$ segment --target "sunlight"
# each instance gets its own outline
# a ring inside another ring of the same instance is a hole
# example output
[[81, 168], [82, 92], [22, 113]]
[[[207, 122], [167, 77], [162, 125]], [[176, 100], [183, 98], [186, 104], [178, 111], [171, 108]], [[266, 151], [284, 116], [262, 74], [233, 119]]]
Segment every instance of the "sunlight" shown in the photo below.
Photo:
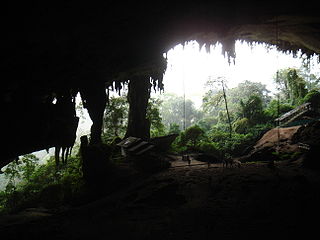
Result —
[[[291, 54], [277, 51], [276, 47], [255, 43], [250, 46], [247, 42], [237, 41], [235, 46], [236, 54], [235, 64], [231, 63], [229, 66], [228, 59], [221, 54], [223, 46], [219, 43], [210, 47], [210, 53], [207, 53], [203, 46], [199, 51], [199, 44], [195, 41], [191, 41], [183, 46], [180, 44], [167, 52], [168, 62], [167, 70], [164, 76], [165, 93], [174, 93], [181, 96], [185, 93], [186, 97], [192, 100], [198, 108], [202, 102], [202, 96], [204, 92], [204, 83], [208, 80], [209, 76], [215, 77], [219, 76], [223, 76], [227, 79], [229, 88], [235, 87], [241, 82], [247, 80], [255, 82], [260, 82], [266, 85], [271, 92], [275, 91], [274, 77], [278, 69], [293, 67], [294, 68], [300, 68], [302, 64], [301, 53], [296, 58]], [[319, 69], [319, 65], [316, 64], [318, 68], [313, 69]], [[310, 71], [314, 71], [312, 68]]]
[[82, 107], [82, 103], [81, 97], [79, 92], [76, 97], [76, 115], [81, 118], [80, 119], [79, 124], [77, 130], [77, 142], [78, 142], [81, 136], [86, 135], [90, 133], [90, 128], [92, 124], [92, 121], [90, 117], [87, 109]]

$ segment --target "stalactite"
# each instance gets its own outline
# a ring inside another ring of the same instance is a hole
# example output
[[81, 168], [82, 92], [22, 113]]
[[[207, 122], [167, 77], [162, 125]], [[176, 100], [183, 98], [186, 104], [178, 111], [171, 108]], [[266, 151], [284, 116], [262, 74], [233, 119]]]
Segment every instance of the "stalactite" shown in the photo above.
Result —
[[146, 113], [147, 109], [148, 101], [150, 97], [150, 90], [151, 86], [150, 82], [149, 77], [144, 77], [138, 76], [140, 77], [132, 77], [129, 83], [128, 88], [128, 94], [127, 96], [129, 104], [129, 108], [128, 125], [126, 135], [126, 137], [132, 136], [137, 137], [144, 139], [150, 139], [150, 123], [148, 119], [146, 119]]
[[82, 87], [80, 90], [81, 97], [83, 102], [83, 106], [87, 109], [90, 117], [93, 123], [91, 127], [90, 143], [93, 144], [97, 144], [101, 143], [101, 137], [103, 120], [103, 116], [106, 105], [106, 97], [107, 99], [104, 83], [103, 81], [96, 81], [92, 83]]
[[209, 43], [205, 44], [206, 52], [206, 53], [210, 54], [210, 48], [211, 46]]

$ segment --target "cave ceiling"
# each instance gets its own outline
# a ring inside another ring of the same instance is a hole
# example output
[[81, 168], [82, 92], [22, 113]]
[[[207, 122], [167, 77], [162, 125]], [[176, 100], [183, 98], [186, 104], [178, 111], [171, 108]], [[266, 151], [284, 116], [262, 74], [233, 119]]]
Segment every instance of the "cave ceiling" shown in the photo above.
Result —
[[[263, 42], [277, 45], [280, 51], [296, 51], [300, 49], [308, 55], [315, 53], [320, 55], [320, 18], [315, 2], [305, 2], [301, 3], [275, 1], [248, 3], [244, 2], [214, 1], [198, 1], [192, 3], [187, 2], [163, 1], [136, 2], [106, 1], [101, 4], [95, 4], [92, 0], [82, 4], [80, 1], [68, 1], [49, 3], [45, 1], [35, 4], [26, 1], [19, 3], [12, 1], [7, 5], [6, 12], [2, 17], [2, 27], [4, 42], [1, 46], [3, 55], [3, 73], [1, 92], [1, 104], [8, 113], [6, 114], [8, 129], [12, 129], [19, 124], [30, 121], [31, 115], [36, 113], [36, 105], [50, 94], [65, 89], [77, 90], [98, 81], [110, 85], [115, 81], [125, 81], [134, 75], [140, 74], [151, 77], [155, 80], [161, 79], [166, 67], [163, 54], [176, 45], [191, 40], [196, 40], [202, 45], [208, 46], [221, 41], [224, 50], [230, 57], [234, 57], [234, 40], [241, 39], [250, 42]], [[29, 116], [21, 120], [13, 120], [19, 116], [12, 113], [17, 106], [20, 116]]]
[[234, 41], [239, 39], [277, 44], [280, 50], [290, 50], [295, 51], [299, 49], [308, 54], [320, 53], [320, 18], [313, 3], [293, 4], [274, 2], [250, 4], [243, 2], [213, 1], [209, 4], [199, 2], [191, 4], [185, 2], [177, 3], [164, 1], [145, 3], [118, 3], [111, 1], [101, 4], [70, 2], [66, 1], [62, 4], [52, 4], [44, 3], [36, 5], [29, 4], [8, 6], [5, 26], [7, 41], [2, 47], [6, 53], [4, 65], [7, 72], [6, 81], [8, 85], [5, 91], [15, 91], [21, 86], [34, 89], [38, 92], [53, 90], [60, 87], [71, 87], [87, 81], [99, 81], [128, 80], [130, 75], [141, 70], [155, 72], [155, 68], [162, 67], [162, 54], [177, 44], [190, 40], [196, 40], [201, 44], [214, 44], [218, 41], [222, 43], [226, 52], [232, 57]]

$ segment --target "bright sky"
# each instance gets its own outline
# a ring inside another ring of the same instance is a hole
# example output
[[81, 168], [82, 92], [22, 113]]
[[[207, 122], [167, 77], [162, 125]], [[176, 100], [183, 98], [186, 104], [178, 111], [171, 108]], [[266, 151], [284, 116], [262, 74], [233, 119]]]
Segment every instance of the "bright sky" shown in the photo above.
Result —
[[[300, 58], [294, 58], [291, 54], [287, 54], [279, 52], [273, 47], [268, 49], [265, 44], [256, 44], [251, 46], [244, 42], [237, 41], [235, 46], [236, 54], [235, 64], [228, 65], [228, 59], [221, 54], [222, 50], [221, 43], [211, 47], [210, 53], [207, 53], [204, 47], [199, 51], [199, 44], [194, 41], [187, 43], [184, 47], [181, 44], [168, 51], [167, 55], [168, 61], [168, 65], [167, 70], [164, 76], [164, 89], [166, 93], [174, 93], [178, 95], [183, 95], [185, 89], [186, 98], [193, 100], [198, 108], [202, 102], [202, 96], [205, 92], [204, 85], [209, 76], [217, 77], [218, 76], [225, 76], [228, 82], [228, 88], [236, 87], [241, 82], [247, 80], [256, 82], [260, 82], [267, 85], [267, 89], [273, 91], [275, 88], [273, 81], [273, 77], [278, 69], [291, 67], [300, 68], [302, 61]], [[316, 64], [317, 69], [319, 69], [319, 64]]]

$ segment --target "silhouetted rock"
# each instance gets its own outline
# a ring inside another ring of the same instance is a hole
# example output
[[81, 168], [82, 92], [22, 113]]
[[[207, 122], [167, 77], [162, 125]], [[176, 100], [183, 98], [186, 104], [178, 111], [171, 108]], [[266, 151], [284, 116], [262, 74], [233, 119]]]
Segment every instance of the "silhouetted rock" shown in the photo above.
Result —
[[112, 165], [110, 161], [111, 149], [109, 146], [102, 144], [97, 144], [89, 145], [86, 136], [81, 136], [81, 144], [80, 148], [82, 163], [83, 178], [89, 183], [94, 184], [103, 183], [112, 170]]

